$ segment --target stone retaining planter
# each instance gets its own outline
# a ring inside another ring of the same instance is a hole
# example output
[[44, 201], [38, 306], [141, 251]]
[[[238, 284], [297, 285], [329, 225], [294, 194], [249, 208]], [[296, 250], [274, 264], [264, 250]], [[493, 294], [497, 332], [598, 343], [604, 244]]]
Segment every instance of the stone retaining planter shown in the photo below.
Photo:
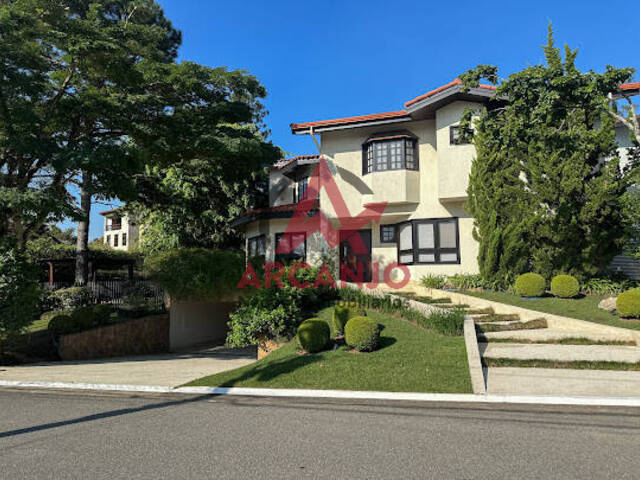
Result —
[[110, 357], [163, 353], [169, 352], [169, 319], [167, 315], [154, 315], [125, 322], [92, 329], [77, 333], [60, 336], [58, 348], [58, 354], [62, 360], [79, 360]]

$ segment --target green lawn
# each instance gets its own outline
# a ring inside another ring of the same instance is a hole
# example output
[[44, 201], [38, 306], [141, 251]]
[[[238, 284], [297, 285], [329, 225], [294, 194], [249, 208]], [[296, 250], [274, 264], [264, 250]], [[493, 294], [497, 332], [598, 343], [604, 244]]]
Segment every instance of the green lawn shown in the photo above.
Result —
[[[381, 332], [381, 349], [370, 353], [350, 353], [344, 345], [333, 351], [327, 351], [309, 355], [300, 355], [293, 340], [268, 356], [253, 364], [237, 369], [202, 378], [189, 383], [188, 386], [222, 386], [276, 388], [336, 389], [349, 390], [468, 393], [472, 392], [463, 337], [445, 336], [417, 327], [397, 318], [369, 310], [369, 316], [378, 322], [383, 328]], [[329, 320], [332, 309], [328, 308], [318, 313], [320, 318]]]
[[581, 298], [571, 299], [562, 299], [550, 296], [537, 299], [528, 299], [506, 292], [493, 292], [489, 291], [477, 292], [465, 291], [464, 294], [489, 300], [547, 313], [553, 314], [600, 323], [612, 326], [640, 330], [640, 322], [623, 320], [617, 316], [599, 308], [598, 304], [603, 298], [594, 296], [585, 296]]

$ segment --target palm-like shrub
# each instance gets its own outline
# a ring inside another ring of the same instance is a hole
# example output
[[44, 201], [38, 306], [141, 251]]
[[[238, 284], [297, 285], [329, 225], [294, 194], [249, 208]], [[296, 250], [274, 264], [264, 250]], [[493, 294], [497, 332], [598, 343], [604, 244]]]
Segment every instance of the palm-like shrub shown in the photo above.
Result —
[[351, 318], [347, 323], [345, 327], [345, 341], [349, 346], [358, 351], [372, 351], [377, 348], [379, 340], [379, 328], [377, 323], [368, 317], [361, 316]]
[[579, 283], [577, 279], [570, 275], [557, 275], [552, 279], [551, 284], [551, 293], [555, 296], [561, 298], [572, 298], [577, 296], [579, 292]]
[[309, 353], [316, 353], [326, 348], [329, 343], [330, 337], [330, 329], [328, 324], [323, 320], [316, 318], [312, 318], [301, 323], [297, 330], [296, 338], [301, 348]]
[[629, 290], [619, 295], [616, 300], [616, 310], [621, 317], [630, 318], [640, 318], [640, 287], [635, 289]]
[[514, 286], [516, 294], [525, 297], [538, 297], [544, 294], [545, 290], [545, 280], [541, 275], [534, 273], [525, 273], [517, 278]]

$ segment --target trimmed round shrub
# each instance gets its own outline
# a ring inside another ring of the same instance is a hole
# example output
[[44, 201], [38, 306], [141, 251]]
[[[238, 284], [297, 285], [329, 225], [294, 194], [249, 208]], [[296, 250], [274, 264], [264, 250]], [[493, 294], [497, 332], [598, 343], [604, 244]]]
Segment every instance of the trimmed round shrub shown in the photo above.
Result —
[[514, 287], [516, 294], [525, 297], [538, 297], [543, 295], [545, 291], [545, 280], [541, 275], [534, 273], [526, 273], [517, 277]]
[[71, 317], [74, 323], [76, 330], [74, 331], [80, 331], [92, 328], [94, 324], [94, 314], [93, 307], [83, 307], [76, 309], [71, 313]]
[[330, 329], [328, 324], [323, 320], [316, 318], [312, 318], [301, 323], [297, 330], [296, 338], [301, 348], [310, 353], [318, 352], [326, 348], [330, 340]]
[[74, 331], [74, 322], [70, 315], [57, 315], [50, 319], [48, 326], [48, 330], [55, 336], [63, 335]]
[[345, 327], [345, 343], [357, 351], [372, 351], [377, 348], [380, 334], [378, 324], [370, 318], [362, 316], [350, 318]]
[[636, 288], [627, 291], [619, 295], [616, 300], [616, 308], [617, 312], [621, 317], [628, 318], [640, 318], [640, 288]]
[[92, 307], [93, 318], [95, 323], [98, 325], [103, 325], [107, 324], [111, 316], [112, 310], [111, 306], [107, 304], [99, 304]]
[[570, 275], [558, 275], [552, 278], [550, 288], [551, 286], [551, 293], [555, 296], [561, 298], [571, 298], [576, 297], [579, 293], [579, 283], [577, 279]]

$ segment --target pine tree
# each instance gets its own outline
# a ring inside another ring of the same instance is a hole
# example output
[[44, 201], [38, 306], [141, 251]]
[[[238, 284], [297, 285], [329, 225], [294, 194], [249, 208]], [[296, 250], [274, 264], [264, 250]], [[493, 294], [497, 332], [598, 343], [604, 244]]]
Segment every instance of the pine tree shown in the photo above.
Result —
[[[475, 237], [480, 243], [479, 261], [481, 272], [486, 279], [502, 284], [509, 283], [515, 275], [528, 271], [535, 271], [549, 277], [558, 273], [568, 273], [583, 278], [594, 275], [606, 267], [623, 245], [624, 225], [620, 207], [620, 199], [630, 180], [620, 172], [613, 120], [607, 109], [607, 95], [631, 77], [633, 70], [608, 67], [606, 73], [580, 72], [575, 65], [576, 51], [566, 47], [564, 60], [554, 44], [553, 33], [550, 26], [548, 41], [544, 48], [547, 64], [532, 66], [510, 76], [497, 88], [494, 104], [480, 114], [473, 139], [478, 153], [473, 163], [468, 192], [468, 209], [475, 219]], [[480, 76], [496, 78], [497, 69], [484, 65], [462, 76], [465, 86], [476, 83]]]

